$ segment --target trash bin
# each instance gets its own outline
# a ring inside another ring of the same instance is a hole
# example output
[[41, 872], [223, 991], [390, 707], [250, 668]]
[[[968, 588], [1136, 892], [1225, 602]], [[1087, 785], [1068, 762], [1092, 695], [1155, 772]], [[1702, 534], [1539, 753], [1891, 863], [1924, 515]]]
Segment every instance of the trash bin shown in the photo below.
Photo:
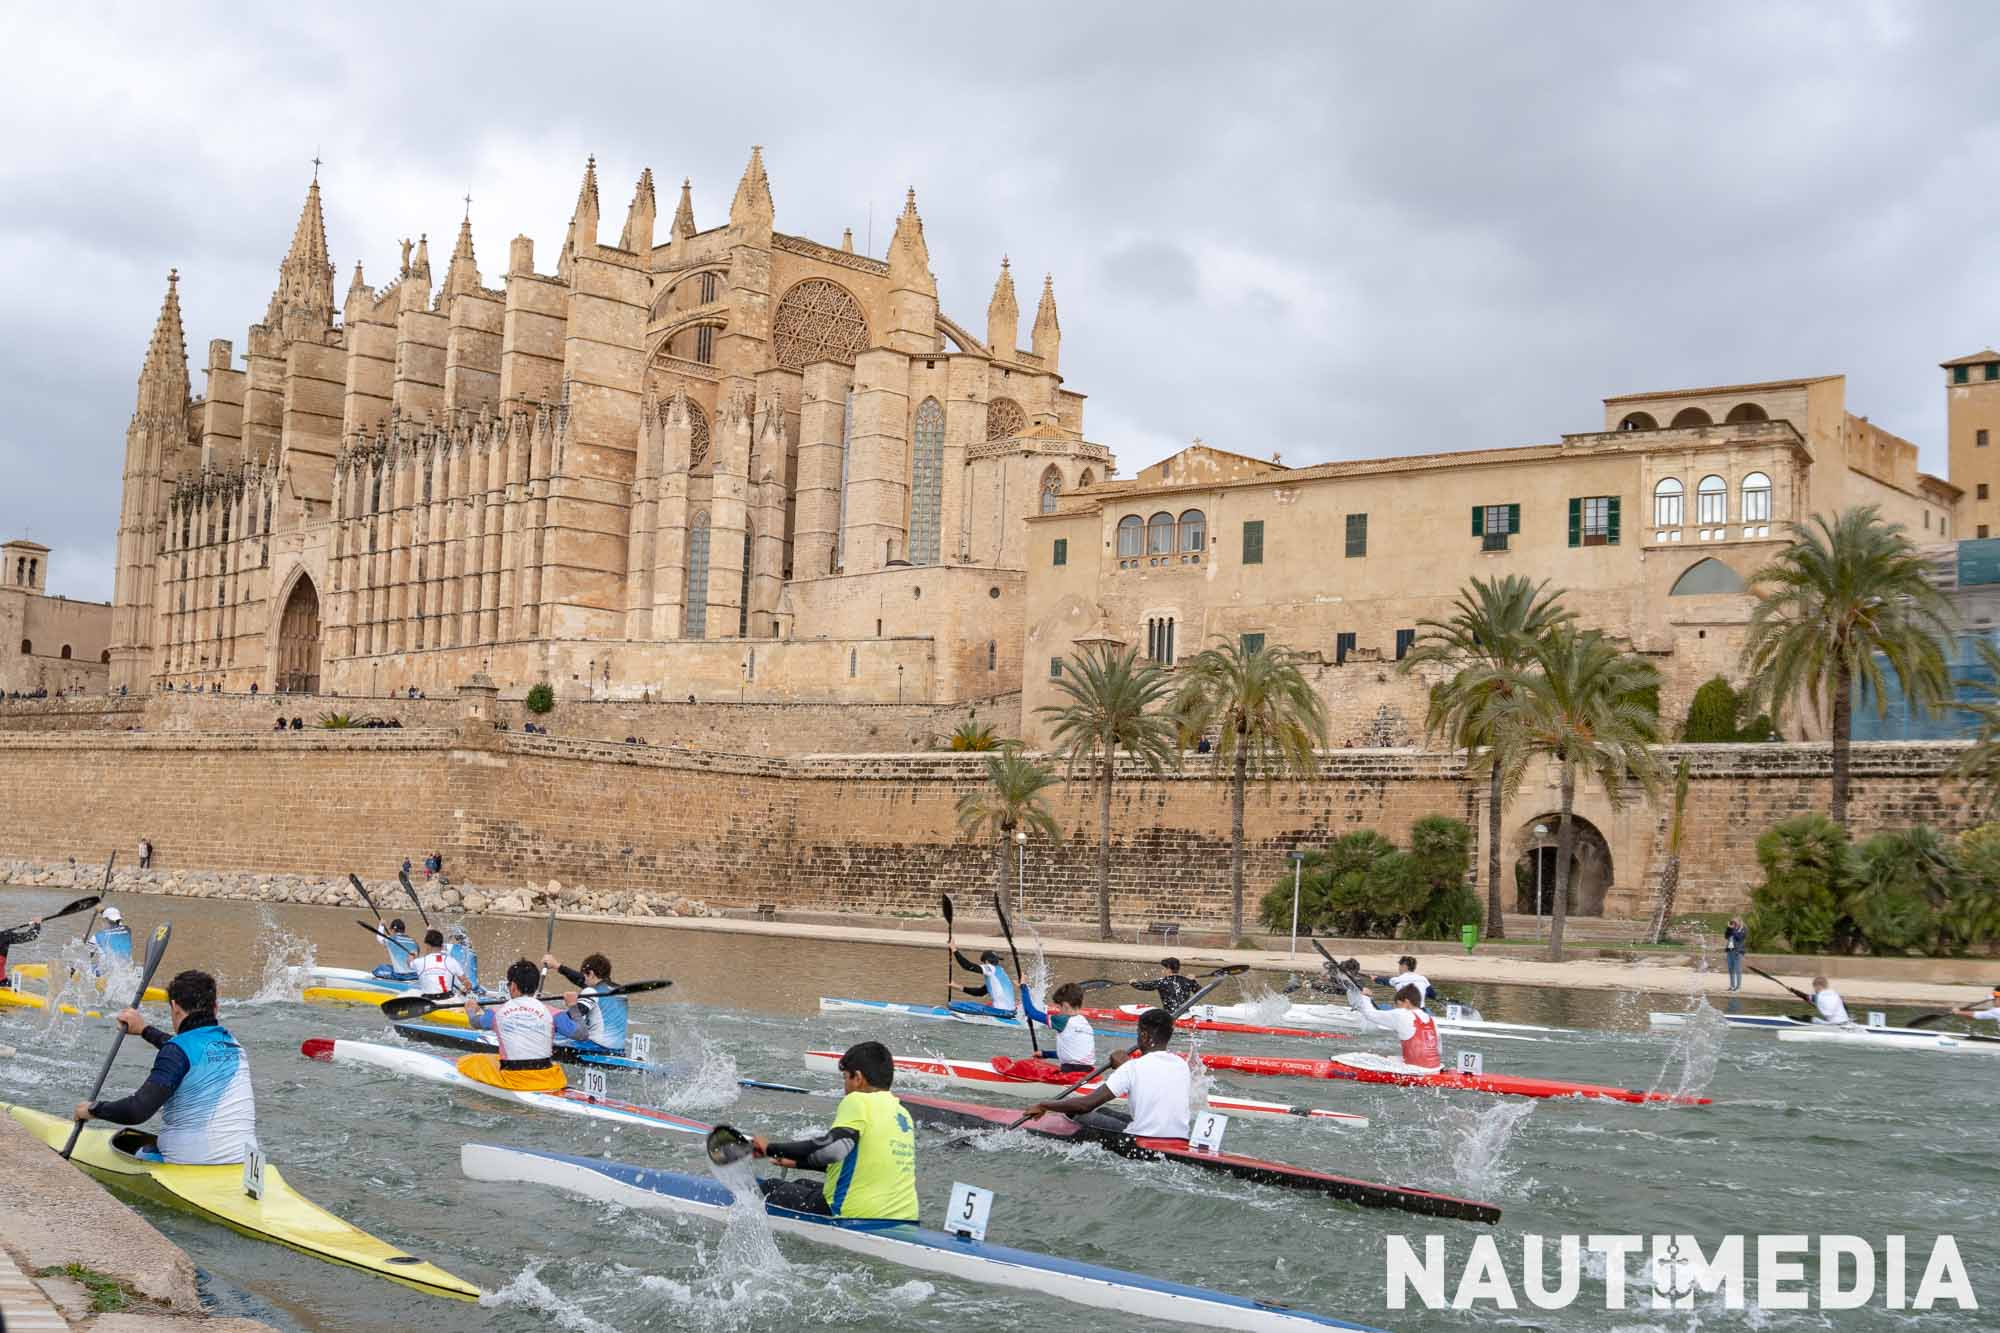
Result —
[[1461, 928], [1461, 938], [1467, 954], [1473, 952], [1478, 941], [1479, 933], [1479, 928], [1477, 924], [1463, 924]]

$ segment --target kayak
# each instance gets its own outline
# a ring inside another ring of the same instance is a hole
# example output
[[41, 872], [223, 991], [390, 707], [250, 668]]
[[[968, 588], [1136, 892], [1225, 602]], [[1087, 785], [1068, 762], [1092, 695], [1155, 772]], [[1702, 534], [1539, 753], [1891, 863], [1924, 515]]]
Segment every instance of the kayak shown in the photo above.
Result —
[[[945, 1006], [858, 999], [820, 997], [821, 1012], [866, 1012], [900, 1017], [957, 1022], [975, 1025], [1020, 1029], [1026, 1025], [1020, 1017], [1006, 1018]], [[1281, 1027], [1197, 1018], [1181, 1018], [1175, 1025], [1184, 1030], [1218, 1031], [1235, 1034], [1331, 1040], [1345, 1039], [1346, 1034], [1305, 1028]], [[1082, 1011], [1097, 1030], [1121, 1029], [1133, 1031], [1137, 1016], [1119, 1009], [1087, 1008]]]
[[[47, 997], [37, 992], [0, 987], [0, 1008], [16, 1008], [47, 1009]], [[105, 1014], [96, 1010], [80, 1010], [67, 1002], [58, 1006], [61, 1013], [68, 1015], [101, 1018]], [[152, 986], [146, 991], [143, 1003], [164, 1003], [166, 999], [165, 991]]]
[[[1228, 1005], [1198, 1005], [1189, 1011], [1189, 1016], [1206, 1021], [1221, 1021], [1260, 1024], [1275, 1016], [1287, 1024], [1310, 1028], [1377, 1033], [1351, 1006], [1328, 1004], [1293, 1004], [1274, 1016], [1264, 1006], [1252, 1004]], [[1488, 1039], [1533, 1039], [1539, 1035], [1574, 1035], [1572, 1030], [1545, 1026], [1494, 1021], [1478, 1016], [1478, 1011], [1448, 1004], [1433, 1020], [1441, 1031], [1477, 1032]], [[1119, 1013], [1134, 1018], [1151, 1006], [1132, 1004], [1119, 1006]]]
[[[431, 1295], [474, 1302], [483, 1294], [478, 1288], [355, 1227], [314, 1204], [291, 1187], [274, 1164], [264, 1165], [261, 1198], [245, 1194], [242, 1164], [195, 1166], [146, 1161], [133, 1154], [153, 1143], [153, 1136], [133, 1129], [116, 1130], [94, 1124], [85, 1127], [70, 1160], [111, 1181], [191, 1211], [252, 1238], [282, 1245], [315, 1258], [355, 1269]], [[19, 1106], [4, 1106], [14, 1119], [53, 1148], [61, 1148], [71, 1133], [72, 1121]]]
[[[1019, 1127], [1033, 1136], [1095, 1144], [1119, 1156], [1147, 1162], [1171, 1161], [1249, 1181], [1318, 1193], [1368, 1206], [1395, 1208], [1422, 1215], [1496, 1223], [1502, 1214], [1498, 1206], [1406, 1187], [1378, 1184], [1252, 1157], [1193, 1149], [1186, 1140], [1135, 1136], [1050, 1113]], [[1011, 1128], [1020, 1117], [1017, 1111], [901, 1093], [898, 1100], [920, 1122], [960, 1128]]]
[[1777, 1040], [1789, 1043], [1824, 1043], [1909, 1051], [1950, 1051], [1966, 1053], [2000, 1053], [2000, 1041], [1987, 1037], [1924, 1031], [1887, 1033], [1880, 1029], [1827, 1026], [1777, 1032]]
[[[418, 992], [410, 990], [371, 989], [352, 984], [343, 984], [336, 986], [308, 986], [301, 991], [301, 1001], [311, 1004], [352, 1005], [379, 1009], [389, 999], [417, 996]], [[469, 1025], [462, 1008], [448, 1008], [425, 1015], [430, 1023], [464, 1027]]]
[[1709, 1098], [1677, 1097], [1667, 1094], [1576, 1082], [1503, 1075], [1476, 1075], [1447, 1071], [1425, 1073], [1379, 1067], [1363, 1062], [1365, 1057], [1339, 1057], [1329, 1060], [1237, 1055], [1203, 1052], [1198, 1057], [1204, 1069], [1251, 1075], [1342, 1080], [1540, 1098], [1572, 1097], [1613, 1100], [1631, 1103], [1674, 1102], [1681, 1104], [1709, 1104]]
[[[1379, 1333], [1362, 1325], [1285, 1306], [931, 1230], [914, 1223], [875, 1219], [837, 1219], [764, 1205], [772, 1230], [923, 1271], [996, 1286], [1011, 1292], [1033, 1291], [1091, 1307], [1116, 1310], [1152, 1320], [1256, 1332], [1330, 1328]], [[470, 1179], [560, 1188], [593, 1200], [629, 1207], [655, 1209], [725, 1222], [739, 1205], [726, 1187], [714, 1179], [577, 1156], [470, 1143], [461, 1148], [461, 1169]]]
[[[688, 1066], [664, 1064], [634, 1059], [627, 1056], [579, 1050], [569, 1040], [557, 1038], [553, 1052], [557, 1061], [591, 1067], [632, 1072], [662, 1077], [686, 1077], [691, 1071]], [[394, 1024], [395, 1032], [411, 1041], [467, 1052], [496, 1049], [498, 1040], [489, 1032], [473, 1030], [468, 1027], [442, 1027], [411, 1021]], [[737, 1079], [740, 1087], [808, 1094], [811, 1090], [793, 1085], [749, 1079]]]
[[[49, 975], [50, 964], [43, 962], [29, 962], [15, 965], [8, 971], [9, 978], [18, 977], [24, 980], [40, 980], [46, 982]], [[163, 1003], [166, 999], [165, 990], [159, 987], [149, 987], [145, 993], [145, 1001]], [[106, 986], [106, 978], [98, 977], [95, 982], [96, 989], [102, 992]]]
[[[1964, 1042], [2000, 1045], [2000, 1036], [1984, 1034], [1943, 1032], [1938, 1029], [1899, 1026], [1872, 1026], [1859, 1024], [1829, 1025], [1782, 1015], [1721, 1014], [1722, 1021], [1730, 1028], [1779, 1031], [1812, 1030], [1865, 1031], [1872, 1034], [1895, 1037], [1935, 1038], [1942, 1035], [1955, 1037]], [[1654, 1027], [1678, 1027], [1687, 1025], [1688, 1014], [1655, 1011], [1649, 1014], [1649, 1024]]]
[[315, 1038], [301, 1044], [301, 1054], [316, 1060], [367, 1065], [478, 1093], [532, 1108], [672, 1132], [705, 1135], [712, 1126], [656, 1109], [612, 1100], [593, 1098], [579, 1089], [567, 1088], [561, 1092], [532, 1092], [499, 1088], [465, 1076], [449, 1057], [371, 1043]]
[[[1097, 1087], [1095, 1083], [1081, 1084], [1074, 1078], [1062, 1079], [1053, 1063], [1039, 1060], [1012, 1060], [1002, 1057], [987, 1062], [897, 1056], [893, 1059], [898, 1074], [940, 1079], [948, 1085], [990, 1089], [1037, 1099], [1057, 1097], [1077, 1090]], [[1323, 1109], [1252, 1100], [1211, 1093], [1205, 1102], [1208, 1108], [1228, 1114], [1288, 1117], [1328, 1122], [1356, 1128], [1368, 1127], [1369, 1117]], [[810, 1051], [804, 1054], [805, 1067], [816, 1072], [838, 1072], [839, 1051]]]

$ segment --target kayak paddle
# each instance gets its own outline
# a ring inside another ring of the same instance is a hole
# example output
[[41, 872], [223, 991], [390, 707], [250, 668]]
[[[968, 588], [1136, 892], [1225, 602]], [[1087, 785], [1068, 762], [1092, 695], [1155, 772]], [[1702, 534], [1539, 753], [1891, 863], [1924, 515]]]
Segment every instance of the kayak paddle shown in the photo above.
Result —
[[1797, 998], [1809, 1005], [1817, 1007], [1813, 997], [1785, 983], [1780, 979], [1761, 969], [1745, 963], [1749, 970], [1781, 987]]
[[[135, 1009], [143, 1002], [153, 977], [164, 957], [171, 935], [171, 923], [162, 923], [155, 930], [148, 944], [143, 971], [131, 1007]], [[100, 1068], [86, 1102], [95, 1103], [104, 1086], [126, 1034], [125, 1029], [121, 1023], [117, 1028], [114, 1040]], [[84, 1127], [84, 1121], [75, 1121], [67, 1144], [59, 1152], [66, 1159], [70, 1157]]]
[[745, 1160], [753, 1155], [754, 1149], [751, 1140], [733, 1127], [726, 1124], [718, 1124], [711, 1129], [706, 1137], [705, 1148], [710, 1161], [717, 1166], [729, 1166]]
[[411, 882], [407, 871], [399, 869], [398, 874], [400, 883], [405, 889], [416, 908], [427, 929], [432, 925], [422, 904], [420, 897]]
[[[94, 909], [101, 901], [101, 897], [91, 896], [75, 900], [58, 911], [39, 918], [43, 924], [89, 908]], [[19, 926], [8, 929], [17, 930], [26, 928], [32, 922], [24, 922]]]
[[350, 872], [349, 879], [352, 886], [357, 892], [375, 917], [378, 924], [382, 924], [383, 919], [378, 907], [357, 875]]
[[954, 906], [950, 895], [945, 893], [942, 897], [942, 911], [947, 927], [947, 977], [944, 1003], [948, 1007], [951, 1001], [951, 995], [953, 972], [953, 956], [955, 952], [954, 927]]
[[544, 984], [550, 967], [547, 960], [553, 953], [553, 939], [556, 922], [556, 912], [552, 909], [548, 914], [546, 930], [544, 962], [540, 974]]
[[996, 891], [992, 896], [1000, 925], [1009, 945], [1014, 965], [1014, 980], [1031, 1044], [1031, 1054], [1038, 1059], [1041, 1053], [1035, 1033], [1036, 1027], [1034, 1020], [1030, 1015], [1027, 1000], [1026, 981], [1009, 921], [1004, 908], [1001, 894]]
[[[107, 861], [100, 889], [100, 897], [89, 900], [91, 909], [90, 915], [79, 937], [81, 943], [89, 940], [99, 913], [98, 905], [101, 901], [101, 895], [108, 891], [118, 852], [114, 849]], [[68, 970], [68, 979], [74, 981], [79, 971], [73, 964]], [[64, 915], [76, 908], [74, 904], [57, 915]]]
[[[392, 1021], [403, 1021], [446, 1009], [463, 1007], [465, 996], [437, 998], [418, 996], [392, 996], [380, 1006], [384, 1015]], [[588, 998], [600, 998], [649, 992], [664, 989], [674, 984], [671, 980], [649, 980], [620, 985], [591, 988], [581, 993]], [[491, 1007], [506, 1003], [506, 999], [475, 1000], [481, 1007]], [[546, 1001], [560, 996], [538, 996], [534, 998]]]
[[[1211, 974], [1212, 979], [1184, 1002], [1167, 1010], [1170, 1018], [1177, 1021], [1182, 1015], [1192, 1010], [1201, 1000], [1231, 977], [1243, 974], [1250, 970], [1248, 965], [1238, 964], [1222, 968]], [[1102, 1065], [1074, 1085], [1072, 1091], [1100, 1078], [1113, 1066], [1108, 1058]], [[1034, 1117], [1031, 1113], [1025, 1114], [1006, 1126], [1007, 1131], [1018, 1128]]]

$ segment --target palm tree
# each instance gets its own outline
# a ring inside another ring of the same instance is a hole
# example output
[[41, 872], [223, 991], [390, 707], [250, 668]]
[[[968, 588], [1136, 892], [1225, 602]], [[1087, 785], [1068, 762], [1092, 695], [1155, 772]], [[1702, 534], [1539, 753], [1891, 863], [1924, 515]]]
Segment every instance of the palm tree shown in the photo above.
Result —
[[1212, 725], [1218, 732], [1214, 764], [1231, 772], [1232, 824], [1232, 942], [1243, 937], [1244, 875], [1244, 813], [1248, 774], [1253, 763], [1267, 784], [1278, 776], [1309, 778], [1317, 773], [1315, 749], [1326, 745], [1326, 725], [1323, 704], [1299, 669], [1300, 655], [1283, 645], [1246, 650], [1239, 641], [1224, 641], [1220, 646], [1204, 650], [1179, 666], [1180, 683], [1172, 706], [1184, 742], [1205, 733]]
[[1684, 839], [1684, 819], [1691, 774], [1690, 759], [1684, 755], [1680, 760], [1676, 770], [1667, 841], [1668, 854], [1659, 882], [1657, 903], [1650, 931], [1651, 941], [1656, 944], [1661, 941], [1675, 906], [1681, 867], [1681, 856]]
[[1657, 672], [1651, 665], [1603, 633], [1563, 623], [1535, 643], [1527, 668], [1510, 671], [1490, 686], [1496, 695], [1488, 713], [1488, 747], [1477, 762], [1500, 768], [1504, 796], [1513, 800], [1530, 759], [1544, 755], [1558, 765], [1560, 794], [1556, 881], [1551, 921], [1550, 958], [1561, 961], [1570, 865], [1575, 850], [1574, 799], [1579, 773], [1598, 780], [1614, 810], [1624, 806], [1626, 781], [1637, 780], [1650, 795], [1658, 786], [1657, 759], [1648, 747], [1658, 740]]
[[1121, 749], [1146, 763], [1157, 774], [1179, 759], [1173, 724], [1155, 709], [1169, 689], [1167, 674], [1157, 666], [1139, 663], [1135, 650], [1096, 645], [1066, 657], [1057, 686], [1068, 702], [1041, 706], [1037, 712], [1051, 719], [1054, 747], [1066, 760], [1066, 782], [1080, 771], [1095, 768], [1099, 782], [1099, 834], [1097, 882], [1100, 939], [1111, 939], [1109, 900], [1110, 820], [1116, 756]]
[[[1004, 896], [1008, 847], [1013, 833], [1023, 826], [1059, 845], [1062, 833], [1042, 794], [1058, 780], [1049, 770], [1023, 755], [1018, 743], [1010, 743], [986, 757], [986, 785], [961, 797], [955, 805], [960, 832], [971, 834], [985, 825], [995, 837], [995, 893]], [[1021, 893], [1017, 870], [1017, 902]]]
[[[1573, 621], [1573, 613], [1560, 607], [1560, 592], [1547, 592], [1548, 580], [1536, 584], [1519, 574], [1488, 580], [1473, 578], [1460, 590], [1451, 615], [1443, 620], [1421, 620], [1415, 648], [1403, 659], [1406, 673], [1431, 664], [1457, 667], [1454, 677], [1431, 687], [1426, 725], [1427, 736], [1447, 736], [1453, 747], [1471, 750], [1489, 745], [1487, 721], [1492, 703], [1506, 687], [1507, 675], [1527, 663], [1534, 644], [1556, 626]], [[1486, 937], [1505, 938], [1501, 878], [1501, 832], [1503, 813], [1500, 768], [1489, 765]]]
[[1898, 525], [1883, 521], [1875, 505], [1846, 508], [1831, 520], [1817, 514], [1810, 525], [1791, 524], [1792, 542], [1749, 580], [1757, 597], [1742, 652], [1742, 668], [1774, 720], [1803, 698], [1818, 719], [1828, 709], [1832, 776], [1831, 819], [1844, 826], [1849, 792], [1853, 694], [1856, 681], [1874, 696], [1878, 717], [1887, 715], [1885, 661], [1916, 712], [1931, 714], [1951, 692], [1941, 643], [1952, 632], [1949, 600], [1926, 578], [1926, 564]]

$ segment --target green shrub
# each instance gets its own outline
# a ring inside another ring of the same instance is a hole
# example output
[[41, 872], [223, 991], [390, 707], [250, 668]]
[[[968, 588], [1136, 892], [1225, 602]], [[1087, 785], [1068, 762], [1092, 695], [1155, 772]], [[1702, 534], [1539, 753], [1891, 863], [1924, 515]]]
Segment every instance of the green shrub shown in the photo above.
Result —
[[1812, 813], [1781, 821], [1758, 839], [1757, 855], [1766, 879], [1753, 893], [1751, 911], [1746, 921], [1751, 949], [1766, 950], [1781, 940], [1800, 952], [1822, 951], [1852, 938], [1852, 925], [1840, 909], [1848, 849], [1846, 830], [1823, 815]]
[[531, 687], [524, 698], [525, 705], [529, 712], [539, 715], [546, 714], [553, 710], [556, 700], [554, 689], [548, 682], [540, 682]]
[[[1454, 938], [1463, 922], [1480, 920], [1478, 899], [1465, 884], [1473, 833], [1463, 822], [1443, 817], [1427, 817], [1412, 827], [1410, 850], [1400, 850], [1379, 834], [1365, 830], [1345, 835], [1328, 848], [1308, 852], [1300, 870], [1299, 923], [1301, 931], [1359, 937], [1381, 937]], [[1278, 933], [1290, 929], [1293, 891], [1292, 877], [1288, 873], [1273, 883], [1260, 901], [1260, 916], [1266, 928]]]
[[1732, 742], [1738, 739], [1738, 719], [1741, 703], [1736, 692], [1725, 677], [1718, 675], [1701, 684], [1692, 698], [1680, 738], [1687, 743], [1719, 743]]

